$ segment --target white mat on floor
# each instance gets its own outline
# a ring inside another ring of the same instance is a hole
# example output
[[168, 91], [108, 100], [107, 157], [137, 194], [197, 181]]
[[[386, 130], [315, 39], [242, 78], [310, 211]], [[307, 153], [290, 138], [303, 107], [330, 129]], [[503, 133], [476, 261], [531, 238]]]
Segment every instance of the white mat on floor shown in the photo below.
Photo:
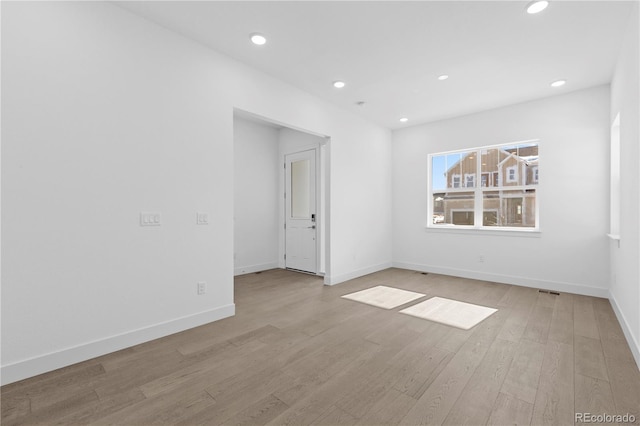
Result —
[[434, 297], [427, 300], [400, 311], [401, 313], [441, 323], [466, 330], [470, 329], [497, 311], [496, 309], [438, 297]]
[[384, 286], [378, 286], [342, 296], [344, 298], [386, 309], [392, 309], [425, 296], [425, 294]]

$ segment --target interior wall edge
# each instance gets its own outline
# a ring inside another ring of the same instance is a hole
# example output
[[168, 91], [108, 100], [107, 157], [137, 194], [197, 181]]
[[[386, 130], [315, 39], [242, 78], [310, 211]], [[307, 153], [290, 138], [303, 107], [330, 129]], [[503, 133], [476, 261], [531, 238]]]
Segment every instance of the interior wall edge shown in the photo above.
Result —
[[324, 282], [325, 285], [334, 285], [338, 284], [373, 273], [388, 269], [392, 267], [392, 262], [385, 262], [380, 264], [374, 265], [368, 267], [353, 271], [348, 273], [335, 276], [325, 275]]
[[610, 302], [617, 319], [621, 327], [625, 337], [639, 370], [640, 370], [640, 342], [636, 341], [631, 330], [631, 328], [627, 320], [619, 306], [615, 297], [613, 293], [610, 290], [609, 293], [608, 298]]
[[266, 263], [246, 266], [235, 268], [234, 272], [234, 276], [244, 275], [247, 274], [265, 271], [273, 269], [279, 268], [279, 262], [274, 262], [270, 263]]
[[608, 298], [609, 294], [607, 288], [600, 288], [587, 286], [571, 283], [535, 279], [519, 276], [488, 273], [486, 272], [421, 264], [393, 261], [393, 267], [397, 268], [445, 275], [513, 285], [524, 287], [552, 290], [562, 293], [569, 293], [588, 296], [604, 298]]
[[85, 361], [123, 349], [213, 322], [235, 315], [235, 304], [230, 304], [210, 310], [160, 323], [114, 336], [108, 337], [29, 359], [7, 365], [3, 365], [0, 369], [0, 377], [1, 385], [5, 385], [74, 364]]

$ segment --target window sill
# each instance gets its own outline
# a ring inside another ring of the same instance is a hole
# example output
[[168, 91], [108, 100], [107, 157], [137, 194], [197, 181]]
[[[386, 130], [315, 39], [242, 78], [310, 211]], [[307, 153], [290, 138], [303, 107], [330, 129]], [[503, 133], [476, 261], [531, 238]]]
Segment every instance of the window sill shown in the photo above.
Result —
[[428, 232], [438, 233], [459, 234], [474, 235], [493, 236], [516, 237], [539, 238], [541, 237], [541, 231], [537, 228], [532, 229], [512, 228], [491, 229], [483, 228], [477, 228], [469, 226], [448, 226], [444, 225], [438, 226], [431, 226], [427, 225], [424, 229]]
[[607, 234], [608, 237], [612, 240], [616, 241], [620, 241], [620, 235], [616, 234]]

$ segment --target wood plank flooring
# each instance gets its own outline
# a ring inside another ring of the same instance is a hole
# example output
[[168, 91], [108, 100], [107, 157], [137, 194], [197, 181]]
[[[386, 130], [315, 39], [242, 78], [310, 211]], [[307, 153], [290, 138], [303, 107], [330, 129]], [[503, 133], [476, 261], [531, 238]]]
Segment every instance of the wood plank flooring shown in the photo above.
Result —
[[[608, 300], [568, 294], [552, 295], [521, 287], [394, 269], [390, 269], [332, 287], [323, 286], [320, 278], [282, 270], [274, 270], [235, 278], [236, 316], [2, 387], [1, 392], [1, 425], [144, 425], [159, 424], [192, 425], [409, 425], [426, 424], [467, 425], [573, 424], [576, 411], [594, 414], [633, 414], [640, 422], [640, 375]], [[468, 331], [397, 313], [400, 309], [436, 296], [497, 308], [498, 312]], [[426, 294], [423, 298], [389, 311], [341, 298], [340, 296], [381, 284]]]

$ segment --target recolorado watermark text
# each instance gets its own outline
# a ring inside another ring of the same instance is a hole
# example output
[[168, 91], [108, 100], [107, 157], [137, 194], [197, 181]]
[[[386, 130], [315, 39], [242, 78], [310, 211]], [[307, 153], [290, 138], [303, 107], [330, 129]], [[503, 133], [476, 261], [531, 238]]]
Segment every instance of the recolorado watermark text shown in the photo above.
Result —
[[575, 413], [575, 422], [578, 423], [635, 423], [636, 417], [632, 414], [627, 413], [625, 414], [609, 414], [605, 413], [601, 414], [585, 413]]

